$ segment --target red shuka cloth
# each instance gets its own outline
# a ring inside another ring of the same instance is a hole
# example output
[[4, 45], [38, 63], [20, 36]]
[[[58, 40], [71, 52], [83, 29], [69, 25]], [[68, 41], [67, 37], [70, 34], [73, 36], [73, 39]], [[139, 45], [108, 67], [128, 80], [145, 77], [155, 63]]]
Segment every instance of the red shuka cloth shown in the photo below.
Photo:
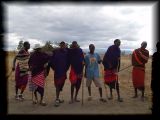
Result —
[[132, 75], [132, 79], [134, 88], [144, 88], [144, 82], [145, 72], [144, 68], [140, 67], [133, 67]]
[[115, 72], [115, 70], [105, 70], [104, 73], [104, 79], [105, 83], [110, 83], [114, 81], [118, 80], [118, 76]]
[[43, 70], [42, 72], [32, 77], [32, 82], [38, 86], [42, 87], [43, 89], [45, 84], [45, 79], [44, 72]]
[[54, 78], [54, 83], [56, 87], [61, 86], [62, 88], [64, 84], [67, 77], [66, 78], [66, 74], [64, 75], [60, 78], [56, 78], [58, 79]]
[[[74, 70], [74, 68], [71, 66], [70, 75], [69, 75], [69, 79], [70, 79], [71, 84], [81, 84], [78, 81], [81, 81], [82, 80], [82, 74], [76, 74], [75, 70]], [[78, 83], [77, 82], [78, 82]]]
[[28, 81], [28, 74], [24, 75], [25, 76], [20, 76], [20, 70], [19, 65], [17, 65], [15, 75], [16, 86], [20, 89], [23, 90], [26, 88]]

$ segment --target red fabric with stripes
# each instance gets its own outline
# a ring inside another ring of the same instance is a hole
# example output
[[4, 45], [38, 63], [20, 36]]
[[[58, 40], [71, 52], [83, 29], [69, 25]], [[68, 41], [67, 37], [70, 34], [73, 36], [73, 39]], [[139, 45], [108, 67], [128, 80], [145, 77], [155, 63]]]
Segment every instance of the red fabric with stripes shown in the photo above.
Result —
[[45, 80], [44, 71], [32, 77], [32, 82], [37, 85], [43, 88], [44, 88], [44, 82]]
[[110, 83], [116, 80], [119, 80], [117, 78], [118, 76], [115, 72], [115, 70], [105, 70], [104, 73], [104, 79], [105, 83]]
[[140, 88], [144, 87], [144, 81], [145, 73], [144, 68], [138, 67], [133, 67], [132, 75], [132, 79], [134, 88]]

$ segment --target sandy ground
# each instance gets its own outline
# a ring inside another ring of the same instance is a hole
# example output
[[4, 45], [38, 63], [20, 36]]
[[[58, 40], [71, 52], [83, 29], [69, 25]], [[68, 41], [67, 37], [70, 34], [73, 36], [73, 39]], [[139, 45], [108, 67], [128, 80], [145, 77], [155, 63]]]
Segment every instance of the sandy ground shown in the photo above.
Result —
[[[133, 87], [131, 77], [131, 66], [130, 68], [119, 73], [120, 90], [122, 98], [123, 98], [124, 102], [121, 102], [121, 103], [117, 101], [117, 95], [115, 89], [113, 92], [114, 99], [112, 100], [108, 100], [107, 98], [108, 94], [108, 86], [106, 90], [103, 85], [103, 97], [107, 99], [106, 103], [103, 103], [99, 101], [99, 95], [98, 88], [95, 87], [94, 83], [92, 83], [92, 95], [93, 99], [94, 100], [90, 101], [87, 100], [88, 96], [88, 92], [85, 83], [86, 85], [86, 79], [84, 78], [83, 86], [84, 94], [84, 102], [83, 107], [81, 103], [82, 102], [72, 103], [74, 104], [69, 104], [70, 96], [70, 81], [67, 79], [62, 92], [60, 98], [64, 99], [65, 102], [63, 103], [58, 107], [54, 107], [55, 93], [55, 89], [53, 79], [53, 71], [51, 70], [48, 77], [46, 78], [45, 91], [45, 100], [47, 104], [47, 106], [33, 105], [32, 102], [32, 94], [29, 90], [28, 85], [24, 93], [25, 100], [23, 101], [24, 102], [15, 100], [15, 89], [14, 72], [8, 80], [8, 114], [93, 114], [118, 115], [125, 114], [130, 115], [145, 114], [151, 114], [151, 110], [149, 109], [151, 106], [151, 92], [150, 88], [151, 76], [151, 59], [149, 59], [149, 61], [146, 66], [145, 87], [145, 100], [143, 103], [140, 98], [141, 95], [139, 91], [139, 97], [135, 99], [132, 98], [133, 94]], [[130, 60], [130, 56], [126, 56], [128, 57], [122, 57], [121, 60], [121, 69], [131, 64]], [[10, 56], [9, 55], [7, 64], [8, 68], [8, 74], [11, 69], [11, 65], [13, 58], [14, 57]], [[78, 99], [82, 101], [82, 86], [81, 86], [78, 97]], [[100, 72], [101, 78], [100, 78], [103, 82], [102, 73], [102, 65], [98, 67], [100, 67]]]

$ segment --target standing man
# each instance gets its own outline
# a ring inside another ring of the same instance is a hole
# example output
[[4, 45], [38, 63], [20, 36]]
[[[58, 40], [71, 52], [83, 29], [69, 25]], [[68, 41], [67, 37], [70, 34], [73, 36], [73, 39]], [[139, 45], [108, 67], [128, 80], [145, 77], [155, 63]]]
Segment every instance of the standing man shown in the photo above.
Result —
[[133, 84], [135, 91], [135, 96], [134, 94], [133, 98], [137, 98], [138, 97], [137, 90], [137, 89], [141, 90], [142, 94], [141, 98], [143, 102], [144, 98], [144, 92], [145, 88], [144, 84], [145, 74], [145, 65], [148, 61], [149, 57], [149, 51], [146, 49], [145, 49], [147, 46], [147, 41], [146, 43], [145, 41], [141, 43], [141, 47], [137, 49], [134, 50], [132, 54], [132, 64], [133, 68], [132, 73], [132, 78]]
[[46, 106], [46, 104], [43, 99], [44, 94], [44, 90], [45, 80], [46, 75], [45, 71], [46, 73], [46, 68], [49, 60], [49, 56], [45, 53], [44, 54], [41, 50], [41, 48], [40, 44], [35, 44], [34, 51], [31, 55], [28, 64], [29, 62], [29, 66], [31, 71], [31, 77], [32, 85], [35, 97], [35, 101], [32, 102], [35, 104], [39, 103], [38, 102], [38, 100], [37, 91], [40, 95], [40, 105], [45, 106]]
[[106, 52], [103, 59], [104, 71], [104, 78], [105, 84], [107, 84], [109, 86], [110, 90], [110, 95], [109, 100], [113, 99], [112, 90], [112, 89], [116, 89], [118, 97], [118, 101], [121, 102], [123, 102], [122, 98], [120, 96], [120, 92], [119, 88], [118, 77], [117, 72], [119, 71], [120, 67], [120, 56], [121, 52], [119, 47], [121, 43], [119, 39], [115, 39], [117, 40], [114, 40], [114, 45], [110, 46]]
[[[76, 41], [73, 41], [70, 49], [69, 50], [69, 59], [71, 67], [70, 73], [70, 77], [68, 78], [70, 78], [71, 86], [71, 101], [69, 102], [70, 104], [74, 102], [80, 102], [77, 98], [78, 92], [80, 88], [83, 75], [83, 70], [84, 58], [83, 54], [82, 49], [78, 47], [78, 45]], [[74, 94], [74, 89], [76, 90], [75, 93], [75, 97]], [[74, 95], [74, 99], [73, 97]]]
[[[16, 97], [15, 95], [16, 100], [22, 100], [24, 99], [23, 94], [24, 91], [27, 85], [28, 81], [28, 72], [29, 68], [28, 65], [29, 55], [30, 57], [28, 50], [29, 48], [30, 50], [30, 46], [29, 42], [25, 41], [27, 42], [24, 42], [22, 50], [21, 49], [15, 57], [13, 63], [12, 71], [14, 71], [15, 69], [15, 64], [17, 59], [16, 71], [15, 72], [15, 83], [16, 81], [15, 89]], [[18, 94], [18, 89], [22, 90], [20, 92], [20, 94]]]
[[101, 61], [100, 57], [98, 53], [94, 53], [95, 47], [93, 44], [90, 44], [89, 47], [90, 52], [85, 56], [85, 60], [86, 74], [87, 82], [86, 80], [86, 85], [88, 88], [89, 97], [88, 98], [89, 102], [92, 99], [91, 94], [91, 86], [92, 80], [96, 86], [97, 87], [99, 88], [100, 99], [99, 100], [103, 102], [106, 102], [106, 100], [102, 98], [102, 86], [101, 82], [99, 78], [99, 68], [98, 64], [102, 63], [101, 62]]
[[157, 52], [154, 53], [152, 59], [152, 78], [151, 82], [152, 98], [152, 114], [158, 117], [160, 112], [160, 91], [159, 93], [160, 89], [160, 81], [159, 76], [160, 72], [159, 74], [160, 62], [160, 43], [159, 41], [156, 45], [157, 48]]
[[63, 40], [60, 44], [60, 48], [57, 49], [53, 51], [53, 53], [50, 59], [50, 60], [49, 64], [48, 69], [51, 67], [54, 72], [54, 84], [56, 88], [56, 94], [55, 107], [58, 107], [60, 104], [61, 103], [65, 102], [63, 101], [65, 100], [60, 100], [59, 97], [61, 91], [62, 91], [65, 81], [67, 78], [67, 74], [66, 74], [69, 67], [68, 52], [67, 48], [66, 50], [66, 45], [64, 41]]

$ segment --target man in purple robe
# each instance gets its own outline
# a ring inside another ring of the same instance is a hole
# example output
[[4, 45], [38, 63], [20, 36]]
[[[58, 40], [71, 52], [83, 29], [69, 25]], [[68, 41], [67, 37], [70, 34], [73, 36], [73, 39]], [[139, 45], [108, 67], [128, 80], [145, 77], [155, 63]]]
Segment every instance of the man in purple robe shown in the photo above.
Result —
[[105, 54], [103, 59], [104, 71], [104, 78], [105, 84], [107, 84], [110, 88], [110, 95], [109, 99], [112, 99], [113, 98], [112, 93], [112, 89], [116, 89], [118, 97], [118, 101], [121, 102], [123, 101], [121, 97], [120, 96], [119, 85], [118, 81], [118, 77], [117, 72], [119, 71], [120, 65], [120, 54], [121, 52], [119, 47], [121, 42], [119, 41], [121, 40], [118, 39], [114, 40], [114, 45], [110, 46]]
[[[80, 102], [77, 98], [78, 92], [80, 88], [83, 75], [84, 58], [83, 52], [81, 48], [79, 48], [77, 42], [75, 41], [73, 41], [70, 49], [69, 50], [69, 60], [71, 67], [70, 72], [70, 76], [69, 76], [71, 84], [71, 101], [69, 102], [70, 104], [74, 102]], [[74, 89], [76, 90], [75, 93], [75, 97], [73, 98], [74, 93]]]
[[62, 91], [65, 81], [67, 78], [67, 74], [66, 74], [69, 67], [68, 54], [68, 50], [66, 49], [66, 45], [64, 41], [63, 40], [60, 44], [60, 48], [57, 49], [53, 51], [53, 53], [50, 59], [48, 69], [51, 67], [54, 72], [54, 84], [56, 88], [56, 94], [55, 107], [57, 107], [61, 104], [59, 103], [63, 103], [64, 101], [65, 100], [60, 100], [59, 97], [61, 91]]
[[44, 90], [45, 82], [46, 73], [45, 73], [47, 65], [49, 60], [49, 56], [45, 53], [41, 51], [41, 46], [38, 44], [36, 44], [34, 48], [34, 52], [31, 54], [28, 64], [29, 62], [30, 71], [31, 69], [31, 76], [32, 88], [33, 86], [32, 90], [34, 91], [35, 99], [33, 102], [33, 103], [37, 104], [38, 100], [37, 92], [39, 93], [41, 97], [40, 100], [40, 105], [45, 106], [46, 104], [43, 99], [44, 94]]

